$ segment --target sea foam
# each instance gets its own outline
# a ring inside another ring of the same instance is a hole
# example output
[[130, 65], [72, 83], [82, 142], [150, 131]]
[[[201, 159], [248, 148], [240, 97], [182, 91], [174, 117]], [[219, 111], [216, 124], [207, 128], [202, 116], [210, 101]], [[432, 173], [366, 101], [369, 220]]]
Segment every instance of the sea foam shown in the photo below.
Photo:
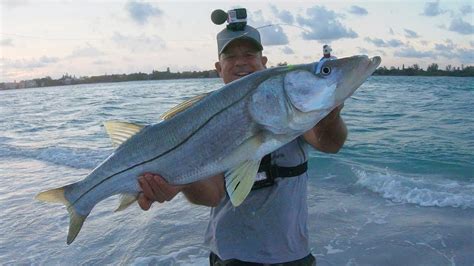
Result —
[[76, 148], [60, 146], [42, 147], [41, 148], [22, 146], [18, 146], [6, 144], [0, 144], [0, 157], [4, 157], [9, 158], [9, 157], [33, 159], [50, 163], [82, 169], [92, 169], [106, 157], [108, 151], [85, 148]]
[[358, 179], [356, 184], [368, 189], [381, 195], [382, 197], [398, 203], [407, 203], [416, 204], [420, 206], [452, 207], [467, 208], [474, 208], [474, 184], [463, 184], [457, 181], [446, 179], [434, 178], [424, 178], [408, 177], [393, 173], [388, 170], [384, 172], [370, 172], [358, 169], [352, 169]]

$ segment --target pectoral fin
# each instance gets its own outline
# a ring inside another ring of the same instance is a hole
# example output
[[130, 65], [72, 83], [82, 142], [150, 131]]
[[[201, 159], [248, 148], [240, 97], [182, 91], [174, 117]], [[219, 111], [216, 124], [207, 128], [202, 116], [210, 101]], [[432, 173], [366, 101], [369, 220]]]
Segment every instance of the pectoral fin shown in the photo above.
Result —
[[134, 123], [115, 121], [105, 121], [104, 124], [106, 131], [111, 139], [114, 147], [118, 147], [119, 146], [131, 137], [141, 131], [144, 127], [143, 125], [134, 124]]
[[245, 161], [235, 168], [230, 170], [225, 174], [226, 188], [228, 194], [230, 198], [231, 202], [234, 206], [238, 206], [242, 203], [249, 193], [255, 181], [255, 178], [259, 168], [260, 160], [249, 160]]
[[118, 208], [114, 211], [116, 212], [121, 211], [125, 209], [134, 203], [137, 199], [137, 195], [133, 194], [121, 194], [119, 198], [120, 203]]
[[199, 95], [198, 95], [191, 98], [175, 106], [161, 115], [160, 118], [164, 120], [170, 119], [171, 118], [179, 113], [184, 111], [211, 93], [204, 93]]

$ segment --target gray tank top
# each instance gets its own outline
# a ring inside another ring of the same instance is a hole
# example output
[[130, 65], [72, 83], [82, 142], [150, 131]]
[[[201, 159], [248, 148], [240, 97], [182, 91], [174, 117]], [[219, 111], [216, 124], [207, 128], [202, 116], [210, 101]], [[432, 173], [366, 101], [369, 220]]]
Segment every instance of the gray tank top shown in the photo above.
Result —
[[[309, 254], [307, 222], [308, 213], [307, 202], [307, 172], [297, 177], [279, 178], [275, 179], [275, 185], [251, 191], [249, 195], [239, 207], [233, 207], [227, 195], [217, 207], [211, 209], [210, 220], [205, 236], [205, 242], [211, 250], [223, 260], [232, 259], [260, 263], [281, 263], [301, 259]], [[308, 155], [308, 144], [300, 137], [277, 150], [272, 153], [272, 164], [285, 167], [291, 167], [306, 162]]]

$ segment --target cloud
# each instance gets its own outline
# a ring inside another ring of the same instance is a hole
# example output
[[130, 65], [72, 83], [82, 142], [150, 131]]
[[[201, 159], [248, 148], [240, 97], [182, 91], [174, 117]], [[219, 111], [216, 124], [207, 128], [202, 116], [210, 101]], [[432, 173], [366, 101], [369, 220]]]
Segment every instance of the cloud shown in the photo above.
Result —
[[368, 55], [372, 54], [370, 55], [381, 55], [386, 56], [386, 53], [383, 51], [379, 49], [374, 51], [375, 50], [369, 50], [363, 47], [357, 47], [358, 52], [362, 54]]
[[457, 46], [451, 41], [453, 40], [447, 39], [445, 43], [446, 44], [438, 44], [440, 43], [435, 44], [435, 49], [438, 51], [454, 50]]
[[474, 47], [474, 41], [470, 41], [470, 46], [473, 47]]
[[[460, 61], [461, 63], [466, 64], [473, 64], [474, 62], [474, 49], [470, 49], [462, 48], [450, 49], [448, 46], [448, 49], [444, 50], [438, 50], [436, 54], [438, 56], [450, 59], [456, 59]], [[447, 46], [442, 46], [444, 47], [438, 47], [438, 49], [447, 48]]]
[[2, 0], [1, 3], [1, 5], [7, 8], [15, 8], [21, 6], [27, 5], [29, 1], [25, 0]]
[[55, 63], [59, 61], [59, 58], [55, 57], [42, 56], [39, 60], [40, 63], [45, 64]]
[[394, 39], [390, 39], [392, 40], [387, 41], [387, 45], [390, 47], [398, 47], [404, 45], [404, 43], [399, 40]]
[[460, 7], [460, 11], [462, 15], [467, 15], [473, 13], [472, 5], [468, 5], [470, 4], [466, 5]]
[[290, 47], [286, 46], [280, 50], [285, 54], [289, 55], [290, 54], [294, 54], [294, 52]]
[[364, 40], [368, 42], [373, 44], [378, 47], [387, 47], [387, 45], [384, 40], [377, 38], [373, 38], [373, 39], [369, 37], [366, 37]]
[[6, 68], [27, 69], [32, 70], [30, 69], [40, 68], [48, 65], [53, 64], [59, 61], [59, 58], [55, 57], [41, 56], [43, 57], [37, 58], [14, 60], [4, 59], [4, 67]]
[[149, 18], [156, 17], [160, 17], [163, 13], [161, 10], [156, 7], [154, 7], [149, 3], [143, 2], [139, 2], [132, 0], [127, 3], [126, 2], [125, 8], [128, 13], [132, 19], [133, 20], [137, 23], [141, 25], [143, 25], [147, 23], [149, 19]]
[[76, 48], [67, 58], [89, 57], [95, 57], [99, 56], [104, 55], [104, 53], [96, 48], [87, 43], [85, 47]]
[[439, 0], [438, 0], [434, 2], [429, 2], [425, 3], [424, 11], [423, 11], [422, 15], [429, 16], [436, 16], [442, 14], [446, 12], [445, 10], [440, 9], [439, 4]]
[[324, 7], [319, 6], [315, 6], [307, 9], [306, 12], [307, 17], [299, 16], [297, 17], [297, 21], [300, 25], [308, 27], [310, 31], [302, 32], [303, 39], [310, 40], [316, 40], [321, 42], [328, 41], [336, 40], [344, 38], [357, 38], [358, 34], [351, 29], [344, 27], [338, 19], [341, 15], [336, 14], [334, 11], [328, 10]]
[[389, 33], [392, 35], [394, 35], [394, 32], [392, 28], [390, 26], [389, 31]]
[[394, 52], [394, 56], [400, 57], [413, 58], [437, 58], [437, 54], [431, 51], [419, 51], [412, 47], [408, 47], [396, 51]]
[[465, 22], [462, 18], [458, 17], [452, 20], [450, 26], [449, 25], [449, 30], [455, 32], [465, 35], [473, 34], [474, 32], [474, 26], [468, 22]]
[[455, 52], [457, 52], [457, 56], [462, 63], [469, 64], [473, 64], [474, 62], [474, 49], [467, 49], [461, 48], [463, 49], [459, 49]]
[[461, 62], [466, 63], [470, 63], [470, 64], [474, 63], [474, 49], [470, 48], [460, 48], [452, 41], [448, 39], [447, 39], [444, 44], [436, 44], [435, 47], [436, 51], [438, 51], [438, 55], [448, 58], [458, 58]]
[[357, 6], [354, 5], [350, 7], [349, 12], [350, 13], [356, 15], [364, 16], [368, 14], [368, 11], [364, 8]]
[[92, 62], [94, 65], [111, 65], [112, 63], [111, 61], [105, 60], [96, 60]]
[[[262, 45], [267, 46], [281, 45], [285, 45], [289, 43], [288, 37], [280, 25], [273, 25], [269, 27], [260, 28], [259, 31], [261, 35]], [[252, 13], [252, 16], [248, 18], [249, 24], [254, 25], [267, 25], [272, 24], [271, 21], [265, 19], [263, 15], [261, 10]]]
[[285, 45], [289, 43], [288, 37], [287, 36], [283, 31], [282, 27], [277, 25], [278, 26], [269, 27], [260, 29], [260, 30], [262, 37], [262, 45], [270, 46], [277, 45]]
[[364, 40], [370, 43], [371, 43], [377, 47], [398, 47], [403, 45], [403, 42], [399, 41], [400, 40], [393, 39], [386, 41], [382, 40], [384, 39], [366, 37]]
[[294, 22], [294, 18], [292, 14], [289, 11], [285, 10], [279, 11], [276, 6], [272, 5], [270, 7], [275, 16], [284, 23], [291, 24], [295, 23]]
[[[457, 58], [460, 62], [470, 64], [474, 63], [474, 49], [470, 48], [459, 48], [458, 45], [451, 40], [446, 38], [445, 43], [436, 43], [435, 46], [435, 50], [437, 55], [441, 57], [444, 57], [450, 59]], [[474, 47], [474, 45], [471, 45], [471, 47]]]
[[14, 46], [13, 43], [12, 39], [4, 39], [0, 41], [0, 46], [7, 47], [12, 47]]
[[161, 48], [161, 50], [166, 48], [166, 44], [163, 39], [156, 35], [149, 35], [141, 34], [140, 36], [136, 36], [124, 35], [118, 32], [114, 32], [114, 33], [111, 39], [120, 47], [125, 48], [133, 52], [140, 52], [155, 51]]
[[365, 48], [361, 47], [357, 47], [358, 51], [363, 54], [367, 54], [370, 52]]
[[408, 29], [404, 29], [405, 33], [405, 37], [410, 38], [416, 38], [420, 37], [417, 33], [413, 31]]

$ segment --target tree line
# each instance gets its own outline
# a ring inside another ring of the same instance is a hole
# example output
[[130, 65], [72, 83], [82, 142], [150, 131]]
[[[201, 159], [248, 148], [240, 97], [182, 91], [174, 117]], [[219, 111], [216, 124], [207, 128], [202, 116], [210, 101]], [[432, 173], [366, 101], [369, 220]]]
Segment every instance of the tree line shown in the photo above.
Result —
[[433, 63], [428, 66], [426, 70], [423, 69], [417, 64], [407, 67], [403, 65], [401, 69], [393, 67], [388, 68], [384, 66], [385, 67], [379, 67], [374, 73], [374, 75], [379, 75], [402, 76], [446, 76], [469, 77], [474, 77], [474, 66], [468, 66], [454, 67], [451, 65], [447, 65], [444, 70], [439, 68], [438, 64]]
[[[81, 77], [77, 78], [68, 74], [63, 75], [60, 79], [53, 79], [47, 75], [47, 77], [12, 83], [0, 83], [0, 89], [12, 89], [38, 87], [58, 86], [65, 85], [112, 82], [140, 81], [151, 80], [181, 79], [200, 78], [215, 78], [219, 76], [215, 70], [172, 72], [171, 73], [168, 67], [166, 71], [156, 71], [154, 70], [150, 73], [142, 73], [142, 72], [127, 74], [106, 74], [97, 76], [85, 77]], [[446, 76], [469, 77], [474, 77], [474, 66], [468, 66], [454, 67], [448, 64], [444, 70], [439, 68], [438, 64], [433, 63], [424, 70], [417, 64], [407, 67], [403, 65], [401, 69], [393, 67], [388, 68], [384, 66], [377, 69], [373, 75], [404, 76]], [[281, 62], [275, 66], [286, 66], [287, 62]]]
[[180, 79], [207, 78], [212, 78], [218, 76], [215, 70], [195, 71], [175, 72], [170, 72], [168, 67], [167, 71], [162, 71], [162, 72], [153, 70], [151, 73], [142, 73], [142, 72], [127, 74], [115, 74], [107, 75], [107, 74], [96, 76], [77, 78], [68, 74], [63, 75], [60, 79], [53, 79], [49, 76], [44, 78], [34, 79], [39, 87], [65, 85], [94, 83], [117, 82], [136, 81], [157, 80]]

